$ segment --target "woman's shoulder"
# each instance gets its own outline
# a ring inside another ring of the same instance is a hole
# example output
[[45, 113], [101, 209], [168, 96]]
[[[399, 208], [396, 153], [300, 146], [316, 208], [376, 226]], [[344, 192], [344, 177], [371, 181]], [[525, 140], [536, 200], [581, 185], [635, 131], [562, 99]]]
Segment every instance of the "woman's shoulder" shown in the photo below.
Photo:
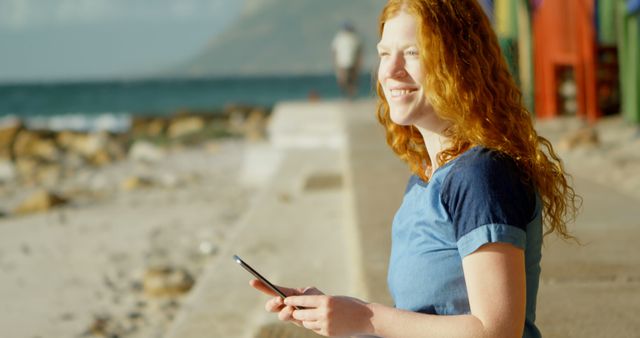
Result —
[[498, 151], [482, 147], [474, 147], [457, 158], [444, 181], [441, 193], [441, 201], [457, 227], [457, 233], [460, 238], [479, 226], [490, 224], [504, 224], [514, 226], [526, 231], [527, 224], [533, 220], [536, 215], [536, 196], [535, 189], [525, 179], [515, 160], [509, 156]]
[[535, 209], [535, 190], [525, 178], [523, 172], [514, 159], [507, 155], [498, 151], [483, 147], [474, 147], [458, 157], [451, 167], [444, 180], [441, 194], [444, 204], [454, 209], [467, 204], [479, 204], [483, 206], [476, 205], [477, 210], [484, 208], [496, 208], [500, 206], [508, 206], [513, 209], [518, 210], [528, 219]]
[[448, 170], [445, 181], [459, 181], [471, 179], [473, 181], [478, 180], [497, 179], [502, 181], [511, 178], [521, 181], [523, 177], [523, 173], [513, 158], [506, 154], [499, 151], [481, 146], [476, 146], [463, 153], [457, 158], [452, 161], [450, 170]]

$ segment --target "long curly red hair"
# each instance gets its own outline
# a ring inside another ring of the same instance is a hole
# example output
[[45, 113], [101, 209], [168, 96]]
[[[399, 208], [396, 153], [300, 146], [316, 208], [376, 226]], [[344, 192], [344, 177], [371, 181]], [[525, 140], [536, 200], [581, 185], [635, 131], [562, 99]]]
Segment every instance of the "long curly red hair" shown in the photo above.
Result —
[[[533, 126], [531, 115], [523, 106], [521, 93], [511, 75], [502, 54], [495, 34], [480, 5], [474, 0], [390, 0], [381, 13], [378, 30], [381, 36], [386, 21], [403, 11], [415, 17], [418, 23], [418, 45], [420, 58], [427, 75], [423, 84], [425, 95], [440, 118], [449, 122], [450, 126], [445, 132], [452, 145], [437, 155], [438, 165], [442, 165], [475, 145], [481, 145], [508, 155], [515, 160], [524, 175], [524, 179], [535, 186], [542, 199], [545, 235], [554, 232], [565, 239], [574, 237], [567, 230], [567, 223], [575, 218], [581, 201], [568, 181], [568, 175], [549, 141], [537, 134]], [[376, 88], [378, 96], [377, 118], [386, 130], [387, 142], [396, 154], [410, 166], [410, 170], [425, 181], [430, 181], [432, 164], [420, 132], [415, 127], [395, 124], [390, 117], [389, 107], [379, 81]]]

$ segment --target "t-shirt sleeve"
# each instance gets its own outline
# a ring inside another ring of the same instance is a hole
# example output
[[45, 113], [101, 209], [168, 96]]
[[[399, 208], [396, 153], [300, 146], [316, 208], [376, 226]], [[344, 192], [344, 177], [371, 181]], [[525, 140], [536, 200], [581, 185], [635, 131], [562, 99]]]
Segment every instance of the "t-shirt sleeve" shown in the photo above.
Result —
[[536, 199], [534, 190], [522, 180], [520, 172], [514, 161], [508, 157], [487, 149], [483, 149], [456, 161], [444, 181], [441, 198], [453, 224], [459, 253], [462, 258], [472, 253], [486, 243], [501, 242], [510, 243], [524, 250], [526, 246], [526, 226], [533, 220], [536, 207]]

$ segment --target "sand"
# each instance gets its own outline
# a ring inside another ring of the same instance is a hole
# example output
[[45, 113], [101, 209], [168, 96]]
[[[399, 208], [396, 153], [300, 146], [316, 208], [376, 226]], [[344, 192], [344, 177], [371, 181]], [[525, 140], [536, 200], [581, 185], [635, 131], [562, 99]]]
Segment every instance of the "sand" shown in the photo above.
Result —
[[[25, 216], [13, 216], [0, 219], [0, 296], [3, 304], [0, 308], [0, 336], [17, 338], [94, 336], [123, 337], [161, 337], [180, 306], [183, 295], [158, 297], [148, 296], [143, 291], [144, 273], [151, 267], [169, 267], [183, 271], [196, 281], [203, 268], [216, 253], [226, 234], [251, 203], [252, 190], [237, 183], [242, 164], [243, 140], [229, 140], [194, 148], [171, 149], [159, 162], [145, 164], [130, 160], [119, 162], [97, 170], [87, 170], [64, 182], [60, 186], [79, 191], [92, 191], [91, 197], [81, 192], [70, 205], [44, 213]], [[158, 178], [155, 186], [127, 191], [120, 188], [121, 182], [133, 174]], [[12, 193], [0, 196], [3, 206], [12, 206], [32, 189], [14, 189], [4, 189]]]

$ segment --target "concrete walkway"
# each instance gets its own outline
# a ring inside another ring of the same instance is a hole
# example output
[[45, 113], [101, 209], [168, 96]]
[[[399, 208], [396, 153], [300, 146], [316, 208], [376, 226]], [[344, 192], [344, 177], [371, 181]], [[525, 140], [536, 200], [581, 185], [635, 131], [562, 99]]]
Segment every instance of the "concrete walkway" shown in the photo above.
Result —
[[[264, 168], [273, 173], [258, 202], [242, 221], [189, 297], [168, 337], [317, 337], [291, 325], [279, 324], [274, 316], [264, 312], [263, 305], [266, 298], [250, 289], [247, 282], [251, 277], [231, 261], [231, 255], [236, 252], [274, 282], [292, 286], [316, 286], [327, 293], [354, 295], [370, 301], [392, 304], [386, 288], [386, 272], [389, 250], [390, 225], [395, 210], [399, 206], [409, 173], [407, 168], [386, 145], [382, 128], [375, 120], [375, 105], [370, 101], [351, 102], [289, 103], [276, 107], [270, 129], [272, 144], [262, 149], [278, 160], [266, 161], [276, 168]], [[583, 211], [573, 229], [584, 245], [580, 246], [547, 237], [544, 250], [542, 281], [538, 301], [538, 324], [545, 337], [638, 337], [640, 322], [636, 317], [640, 310], [640, 214], [637, 201], [578, 177], [575, 181], [576, 190], [584, 197]]]

